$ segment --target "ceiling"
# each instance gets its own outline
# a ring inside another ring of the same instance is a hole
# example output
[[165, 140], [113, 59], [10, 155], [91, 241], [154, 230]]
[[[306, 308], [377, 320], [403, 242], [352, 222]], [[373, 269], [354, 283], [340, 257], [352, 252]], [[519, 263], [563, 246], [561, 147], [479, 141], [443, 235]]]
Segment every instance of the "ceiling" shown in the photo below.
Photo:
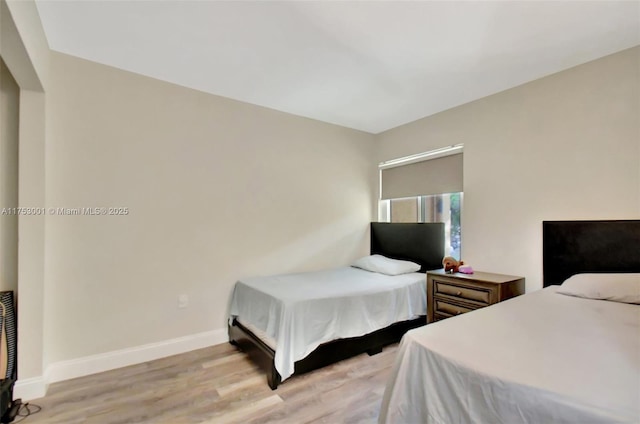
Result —
[[359, 1], [341, 2], [319, 1], [64, 1], [36, 0], [50, 49], [198, 90], [372, 133], [377, 133], [559, 71], [640, 44], [640, 1], [412, 1]]

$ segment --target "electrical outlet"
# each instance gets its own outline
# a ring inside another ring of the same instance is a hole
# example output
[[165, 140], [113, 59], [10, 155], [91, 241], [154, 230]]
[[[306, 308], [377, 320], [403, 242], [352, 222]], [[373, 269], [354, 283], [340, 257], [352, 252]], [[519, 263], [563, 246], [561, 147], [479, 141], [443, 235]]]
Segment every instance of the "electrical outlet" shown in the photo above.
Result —
[[184, 294], [183, 294], [178, 297], [178, 308], [185, 308], [187, 307], [189, 303], [189, 299], [188, 295]]

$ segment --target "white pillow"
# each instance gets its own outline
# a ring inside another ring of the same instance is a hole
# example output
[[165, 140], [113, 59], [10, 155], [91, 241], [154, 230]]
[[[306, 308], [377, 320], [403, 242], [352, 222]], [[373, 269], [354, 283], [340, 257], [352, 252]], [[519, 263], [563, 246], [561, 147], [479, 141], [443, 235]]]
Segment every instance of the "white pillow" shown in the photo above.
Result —
[[584, 274], [576, 274], [564, 281], [557, 291], [558, 293], [585, 298], [594, 299], [607, 300], [626, 303], [640, 304], [640, 273], [586, 273]]
[[352, 265], [354, 267], [363, 269], [368, 271], [380, 273], [388, 275], [397, 275], [419, 271], [421, 267], [420, 265], [413, 262], [388, 258], [384, 256], [375, 254], [377, 255], [366, 256], [355, 261]]

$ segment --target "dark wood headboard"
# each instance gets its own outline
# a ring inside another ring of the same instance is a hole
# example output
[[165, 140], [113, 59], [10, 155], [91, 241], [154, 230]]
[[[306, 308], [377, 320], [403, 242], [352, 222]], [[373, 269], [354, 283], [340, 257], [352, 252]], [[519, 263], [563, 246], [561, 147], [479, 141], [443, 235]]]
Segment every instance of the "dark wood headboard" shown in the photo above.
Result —
[[609, 273], [640, 272], [640, 220], [603, 220], [601, 221], [543, 221], [543, 286], [558, 285], [570, 276], [580, 273]]
[[380, 254], [390, 258], [412, 261], [421, 264], [421, 272], [442, 268], [442, 261], [444, 254], [444, 223], [383, 223], [371, 222], [371, 254]]

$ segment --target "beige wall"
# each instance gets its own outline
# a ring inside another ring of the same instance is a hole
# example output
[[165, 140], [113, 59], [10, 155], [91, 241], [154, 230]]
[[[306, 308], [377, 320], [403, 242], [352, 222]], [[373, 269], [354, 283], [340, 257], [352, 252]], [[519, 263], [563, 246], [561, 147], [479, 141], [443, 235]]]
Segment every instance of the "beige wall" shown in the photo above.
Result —
[[[226, 327], [227, 305], [235, 280], [247, 276], [317, 269], [346, 263], [368, 252], [368, 224], [372, 217], [375, 169], [371, 135], [191, 90], [54, 52], [51, 65], [51, 88], [47, 94], [47, 119], [50, 138], [47, 149], [47, 206], [52, 207], [128, 207], [128, 216], [48, 216], [46, 231], [47, 276], [46, 315], [46, 362], [50, 363], [150, 343]], [[191, 301], [186, 309], [177, 309], [178, 295], [187, 294]]]
[[[46, 215], [24, 215], [19, 217], [18, 272], [18, 368], [19, 379], [33, 378], [36, 389], [30, 393], [37, 398], [41, 385], [42, 376], [44, 369], [44, 299], [46, 290], [44, 269], [45, 263], [44, 241]], [[19, 193], [19, 202], [22, 207], [45, 206], [45, 93], [21, 89], [20, 100]]]
[[378, 162], [464, 142], [464, 196], [462, 257], [476, 269], [526, 276], [528, 291], [542, 287], [542, 255], [541, 222], [545, 220], [602, 219], [631, 219], [640, 217], [640, 47], [636, 47], [399, 127], [377, 135]]
[[[46, 134], [45, 123], [45, 89], [47, 84], [49, 51], [36, 7], [32, 0], [0, 0], [0, 55], [20, 88], [18, 143], [18, 199], [20, 207], [41, 207], [45, 205], [44, 152]], [[45, 290], [44, 267], [44, 238], [45, 216], [19, 216], [18, 221], [18, 279], [17, 283], [18, 317], [18, 380], [14, 397], [33, 398], [43, 396], [45, 391], [43, 354], [44, 350], [44, 294]]]
[[18, 84], [22, 90], [41, 91], [47, 86], [48, 76], [49, 48], [34, 0], [0, 0], [0, 23], [2, 30], [2, 35], [0, 45], [0, 52]]
[[18, 282], [18, 215], [6, 214], [7, 209], [18, 208], [18, 138], [19, 116], [19, 88], [1, 57], [0, 60], [0, 290], [17, 290]]
[[401, 223], [403, 222], [414, 223], [418, 221], [418, 201], [414, 198], [403, 198], [401, 199], [393, 199], [390, 203], [390, 222], [396, 222]]

